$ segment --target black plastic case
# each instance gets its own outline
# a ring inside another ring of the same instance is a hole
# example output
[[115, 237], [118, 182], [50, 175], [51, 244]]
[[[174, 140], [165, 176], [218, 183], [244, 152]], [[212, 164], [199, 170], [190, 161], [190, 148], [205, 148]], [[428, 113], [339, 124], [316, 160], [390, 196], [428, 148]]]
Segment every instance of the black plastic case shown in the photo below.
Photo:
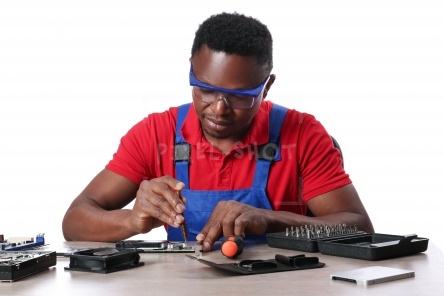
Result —
[[244, 275], [259, 274], [279, 272], [288, 271], [309, 269], [325, 267], [325, 263], [319, 261], [318, 257], [307, 257], [303, 254], [292, 256], [288, 256], [276, 254], [274, 259], [262, 260], [243, 260], [239, 262], [225, 263], [216, 263], [193, 256], [187, 255], [190, 258], [217, 269], [232, 273], [239, 275]]
[[270, 247], [281, 248], [309, 252], [320, 252], [324, 254], [373, 261], [405, 256], [426, 251], [428, 247], [428, 239], [419, 237], [413, 234], [404, 236], [375, 233], [373, 234], [362, 232], [326, 238], [312, 239], [293, 237], [295, 236], [287, 236], [282, 232], [280, 233], [271, 233], [266, 235], [267, 243]]
[[351, 258], [367, 260], [380, 260], [410, 255], [426, 251], [428, 247], [428, 238], [421, 238], [414, 235], [401, 236], [397, 235], [381, 234], [377, 233], [375, 234], [364, 234], [354, 237], [332, 239], [330, 240], [322, 240], [318, 241], [318, 245], [320, 252], [324, 254]]

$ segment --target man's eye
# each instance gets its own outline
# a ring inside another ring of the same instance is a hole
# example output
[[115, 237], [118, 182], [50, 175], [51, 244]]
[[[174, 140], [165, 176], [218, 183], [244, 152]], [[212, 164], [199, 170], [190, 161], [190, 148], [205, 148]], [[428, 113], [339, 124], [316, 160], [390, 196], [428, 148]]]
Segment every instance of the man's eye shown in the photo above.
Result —
[[214, 91], [210, 89], [200, 88], [199, 87], [199, 91], [203, 93], [209, 94], [214, 92]]
[[242, 101], [250, 99], [251, 97], [243, 95], [231, 95], [230, 98], [231, 100], [236, 101]]

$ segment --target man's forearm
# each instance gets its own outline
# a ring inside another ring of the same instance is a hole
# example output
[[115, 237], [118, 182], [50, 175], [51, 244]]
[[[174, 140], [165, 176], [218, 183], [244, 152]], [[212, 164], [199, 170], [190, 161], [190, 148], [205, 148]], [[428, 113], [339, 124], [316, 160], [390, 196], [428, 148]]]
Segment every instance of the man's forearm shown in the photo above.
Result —
[[80, 209], [74, 207], [67, 212], [63, 221], [63, 233], [66, 240], [71, 241], [90, 241], [113, 242], [125, 239], [137, 234], [131, 231], [130, 220], [131, 211], [126, 209], [122, 209], [110, 211], [95, 208], [91, 206], [87, 207], [84, 206]]

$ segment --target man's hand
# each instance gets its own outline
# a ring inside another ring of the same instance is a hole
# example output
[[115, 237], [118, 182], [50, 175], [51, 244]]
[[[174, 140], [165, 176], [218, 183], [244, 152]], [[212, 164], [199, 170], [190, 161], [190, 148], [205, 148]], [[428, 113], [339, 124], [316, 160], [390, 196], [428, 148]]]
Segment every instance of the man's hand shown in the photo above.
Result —
[[138, 233], [145, 233], [156, 227], [163, 225], [165, 223], [173, 227], [179, 227], [184, 220], [183, 214], [185, 207], [182, 201], [176, 193], [176, 190], [182, 190], [185, 184], [169, 176], [163, 176], [163, 177], [142, 181], [136, 195], [136, 200], [131, 215], [131, 226], [134, 231]]
[[203, 245], [203, 251], [209, 251], [215, 242], [222, 236], [236, 235], [244, 237], [247, 234], [253, 234], [260, 235], [265, 233], [268, 225], [264, 211], [268, 211], [266, 210], [257, 208], [241, 203], [234, 201], [220, 201], [215, 208], [201, 232], [196, 236], [197, 243]]

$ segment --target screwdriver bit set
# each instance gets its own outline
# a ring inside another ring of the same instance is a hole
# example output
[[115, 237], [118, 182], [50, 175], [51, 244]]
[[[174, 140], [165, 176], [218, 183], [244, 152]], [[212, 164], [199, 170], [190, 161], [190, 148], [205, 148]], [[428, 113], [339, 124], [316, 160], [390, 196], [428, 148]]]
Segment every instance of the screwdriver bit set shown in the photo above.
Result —
[[318, 240], [325, 239], [343, 237], [365, 233], [358, 230], [356, 225], [348, 226], [346, 224], [328, 225], [323, 225], [308, 225], [297, 227], [286, 228], [285, 232], [270, 233], [266, 235], [267, 242], [269, 246], [279, 248], [309, 252], [319, 252], [318, 244]]
[[284, 232], [270, 233], [266, 234], [267, 244], [271, 247], [309, 252], [320, 252], [324, 254], [338, 256], [367, 260], [379, 260], [404, 256], [426, 251], [428, 246], [428, 238], [419, 238], [416, 234], [402, 236], [376, 233], [368, 233], [358, 230], [357, 225], [336, 224], [338, 225], [309, 225], [287, 228]]

